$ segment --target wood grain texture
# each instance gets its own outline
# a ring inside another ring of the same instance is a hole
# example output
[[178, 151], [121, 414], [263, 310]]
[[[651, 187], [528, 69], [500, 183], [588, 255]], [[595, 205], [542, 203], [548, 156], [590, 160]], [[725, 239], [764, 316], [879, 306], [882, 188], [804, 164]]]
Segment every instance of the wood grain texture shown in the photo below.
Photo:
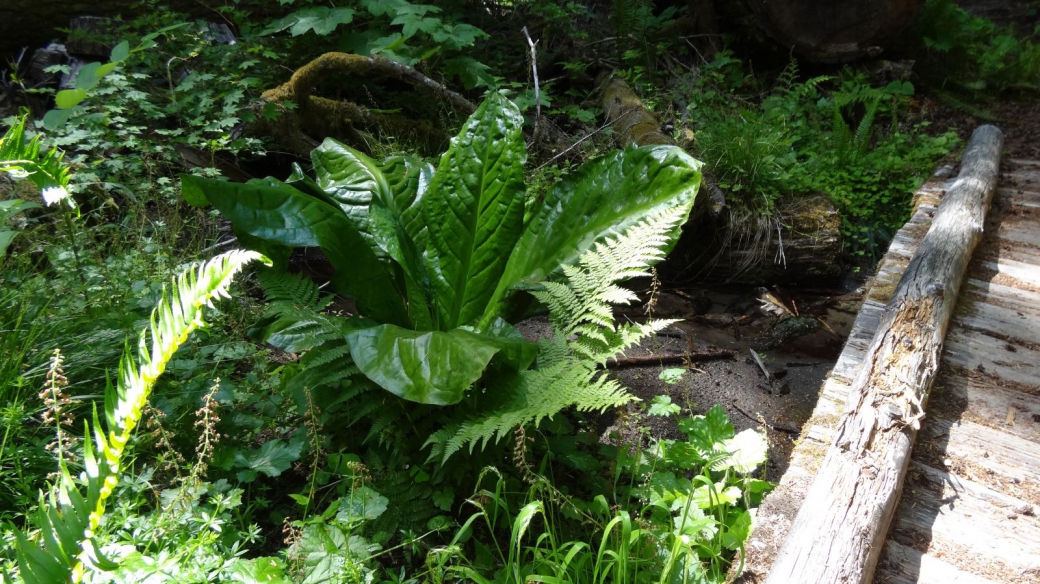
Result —
[[767, 583], [813, 582], [870, 583], [900, 495], [916, 432], [919, 428], [929, 390], [938, 372], [943, 342], [970, 257], [982, 237], [986, 214], [996, 186], [1003, 141], [1002, 133], [991, 125], [976, 129], [966, 151], [958, 178], [942, 201], [930, 227], [894, 291], [859, 372], [851, 386], [846, 411], [837, 428], [835, 440], [829, 449], [770, 571]]

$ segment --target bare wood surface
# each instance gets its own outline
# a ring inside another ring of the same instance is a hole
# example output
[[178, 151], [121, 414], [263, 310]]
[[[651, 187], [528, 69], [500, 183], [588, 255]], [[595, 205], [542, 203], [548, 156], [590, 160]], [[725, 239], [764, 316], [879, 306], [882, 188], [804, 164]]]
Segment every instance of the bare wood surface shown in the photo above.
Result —
[[942, 201], [931, 226], [895, 290], [860, 371], [850, 388], [848, 405], [827, 454], [799, 512], [768, 576], [767, 583], [812, 582], [870, 583], [899, 497], [913, 445], [931, 385], [937, 374], [943, 341], [971, 255], [981, 238], [987, 210], [996, 186], [1003, 139], [1001, 132], [991, 125], [976, 129], [966, 151], [958, 179]]
[[914, 193], [913, 216], [898, 232], [867, 287], [863, 302], [843, 351], [824, 385], [810, 420], [802, 428], [801, 436], [793, 452], [790, 464], [777, 487], [767, 496], [758, 510], [755, 528], [746, 546], [746, 568], [739, 581], [745, 583], [758, 583], [764, 580], [799, 508], [805, 500], [807, 491], [831, 441], [848, 395], [849, 387], [862, 366], [863, 359], [884, 314], [884, 310], [916, 248], [930, 227], [942, 195], [953, 185], [953, 180], [936, 175]]
[[883, 582], [886, 584], [998, 584], [993, 581], [958, 569], [946, 562], [928, 555], [920, 551], [889, 540], [883, 549], [881, 562], [887, 566], [892, 566], [892, 571]]

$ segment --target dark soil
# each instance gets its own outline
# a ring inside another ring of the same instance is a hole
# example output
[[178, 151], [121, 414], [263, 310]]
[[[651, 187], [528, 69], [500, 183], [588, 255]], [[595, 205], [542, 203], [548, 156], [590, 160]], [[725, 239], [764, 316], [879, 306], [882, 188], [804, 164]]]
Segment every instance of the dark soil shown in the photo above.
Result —
[[[674, 419], [645, 416], [646, 406], [657, 395], [667, 395], [682, 408], [681, 417], [700, 414], [721, 403], [738, 432], [751, 427], [766, 431], [771, 446], [765, 478], [777, 481], [785, 472], [796, 437], [815, 406], [822, 384], [837, 358], [862, 299], [859, 293], [842, 294], [842, 290], [803, 291], [793, 300], [779, 293], [799, 310], [799, 318], [788, 315], [782, 318], [763, 312], [755, 289], [689, 288], [658, 292], [653, 318], [679, 318], [683, 320], [627, 352], [626, 357], [665, 356], [726, 350], [734, 357], [682, 365], [664, 363], [652, 366], [611, 367], [612, 372], [639, 401], [629, 405], [623, 412], [607, 413], [600, 424], [604, 441], [618, 434], [626, 441], [635, 439], [640, 428], [649, 428], [652, 437], [681, 438]], [[782, 323], [793, 318], [814, 319], [821, 324], [812, 332], [777, 339], [773, 331], [786, 329]], [[529, 339], [548, 334], [549, 326], [544, 316], [521, 323], [520, 328]], [[687, 371], [679, 382], [669, 385], [659, 378], [662, 370], [681, 366]], [[645, 303], [619, 315], [619, 319], [645, 320]], [[757, 347], [765, 372], [751, 355]], [[778, 342], [775, 347], [761, 350], [761, 346]]]

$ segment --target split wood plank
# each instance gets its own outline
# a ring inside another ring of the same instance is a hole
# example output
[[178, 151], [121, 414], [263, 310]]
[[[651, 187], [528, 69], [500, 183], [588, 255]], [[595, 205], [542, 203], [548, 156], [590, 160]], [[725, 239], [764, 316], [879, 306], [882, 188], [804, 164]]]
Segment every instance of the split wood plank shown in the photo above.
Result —
[[[941, 378], [933, 389], [935, 395], [942, 395], [944, 400], [953, 399], [967, 404], [961, 415], [961, 419], [978, 423], [1029, 441], [1040, 442], [1040, 396], [1002, 387], [982, 379], [977, 379], [952, 376]], [[1007, 411], [1015, 411], [1014, 419], [1011, 425], [1007, 423]]]
[[981, 239], [986, 214], [996, 186], [1004, 136], [997, 127], [987, 125], [976, 129], [966, 151], [958, 178], [940, 204], [930, 227], [896, 288], [861, 369], [850, 390], [848, 407], [832, 444], [767, 578], [767, 584], [785, 584], [791, 582], [870, 583], [899, 498], [913, 443], [931, 385], [937, 373], [943, 340], [971, 254]]
[[[913, 539], [928, 537], [930, 549], [955, 552], [969, 550], [973, 557], [984, 558], [992, 570], [1001, 568], [1008, 573], [1020, 573], [1040, 565], [1040, 550], [1035, 543], [1040, 540], [1040, 522], [1032, 505], [979, 484], [919, 463], [913, 463], [912, 468], [913, 480], [908, 482], [906, 488], [913, 495], [904, 499], [896, 514], [893, 529], [897, 539], [901, 536]], [[955, 554], [950, 561], [957, 566], [958, 560]]]
[[996, 375], [1005, 380], [1026, 386], [1035, 387], [1040, 376], [1040, 352], [1018, 344], [1013, 352], [1006, 351], [1007, 342], [974, 331], [952, 330], [946, 340], [946, 349], [943, 355], [944, 362], [989, 375]]
[[874, 584], [999, 584], [991, 580], [961, 570], [941, 560], [899, 543], [889, 540], [885, 545]]

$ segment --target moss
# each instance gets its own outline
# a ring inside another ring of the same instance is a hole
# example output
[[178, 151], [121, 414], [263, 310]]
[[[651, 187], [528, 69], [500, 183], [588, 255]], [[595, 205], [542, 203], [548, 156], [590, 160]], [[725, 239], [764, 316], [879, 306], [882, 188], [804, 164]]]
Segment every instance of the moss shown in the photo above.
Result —
[[614, 78], [608, 83], [603, 91], [602, 106], [621, 144], [635, 143], [641, 146], [658, 144], [675, 145], [675, 141], [660, 131], [660, 124], [625, 81], [619, 78]]
[[291, 102], [297, 105], [296, 109], [283, 108], [278, 121], [265, 120], [257, 124], [257, 130], [275, 136], [284, 146], [305, 157], [322, 138], [333, 137], [364, 151], [369, 150], [362, 132], [416, 140], [421, 148], [430, 154], [442, 151], [448, 141], [447, 133], [426, 122], [395, 114], [378, 113], [348, 101], [333, 100], [312, 95], [314, 88], [321, 82], [331, 78], [347, 78], [368, 79], [374, 77], [383, 77], [405, 82], [421, 92], [447, 103], [457, 110], [468, 114], [475, 110], [475, 106], [460, 96], [412, 69], [380, 57], [368, 57], [344, 53], [331, 52], [323, 54], [296, 70], [287, 82], [262, 93], [263, 99], [270, 103], [281, 104]]

